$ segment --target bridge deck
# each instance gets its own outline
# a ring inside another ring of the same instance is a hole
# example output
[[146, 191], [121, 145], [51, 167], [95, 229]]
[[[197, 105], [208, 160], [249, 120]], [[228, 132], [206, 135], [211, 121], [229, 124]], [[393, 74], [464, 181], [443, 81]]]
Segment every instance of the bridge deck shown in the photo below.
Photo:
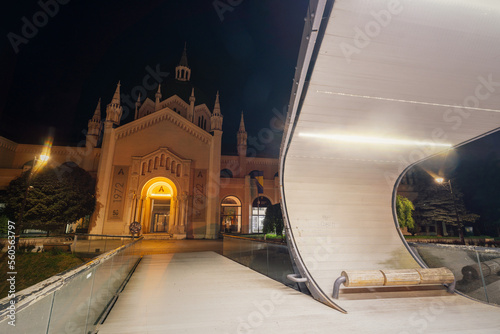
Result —
[[432, 291], [413, 298], [392, 298], [401, 293], [378, 299], [348, 300], [345, 296], [342, 304], [350, 313], [343, 314], [314, 300], [309, 296], [300, 293], [213, 252], [197, 252], [195, 253], [161, 254], [145, 256], [101, 328], [99, 334], [121, 333], [279, 333], [491, 333], [498, 333], [500, 329], [500, 308], [474, 302], [463, 297]]

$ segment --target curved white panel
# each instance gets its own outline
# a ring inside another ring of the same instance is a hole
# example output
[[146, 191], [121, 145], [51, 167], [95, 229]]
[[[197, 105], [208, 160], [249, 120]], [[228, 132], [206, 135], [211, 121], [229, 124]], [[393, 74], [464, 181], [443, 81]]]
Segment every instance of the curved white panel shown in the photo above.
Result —
[[[424, 0], [414, 1], [336, 0], [321, 24], [325, 32], [315, 48], [314, 65], [310, 60], [316, 37], [315, 25], [319, 26], [318, 16], [310, 13], [320, 13], [326, 8], [323, 2], [311, 5], [304, 35], [296, 78], [296, 97], [291, 100], [288, 126], [285, 131], [281, 157], [282, 167], [283, 202], [295, 256], [302, 265], [302, 274], [310, 279], [310, 287], [315, 297], [332, 306], [330, 298], [333, 282], [344, 269], [366, 269], [414, 268], [419, 266], [407, 249], [396, 227], [393, 212], [393, 193], [402, 172], [414, 163], [495, 130], [500, 126], [500, 43], [500, 2], [485, 0]], [[301, 91], [307, 77], [308, 83], [307, 91]]]

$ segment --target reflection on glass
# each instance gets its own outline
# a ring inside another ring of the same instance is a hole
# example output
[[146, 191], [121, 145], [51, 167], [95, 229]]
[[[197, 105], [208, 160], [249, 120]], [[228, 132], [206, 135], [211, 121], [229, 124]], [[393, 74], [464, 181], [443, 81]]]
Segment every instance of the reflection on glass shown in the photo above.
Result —
[[457, 281], [456, 288], [459, 291], [471, 297], [481, 301], [500, 305], [500, 252], [496, 249], [490, 249], [479, 247], [464, 247], [422, 244], [412, 243], [412, 247], [430, 268], [443, 267], [449, 268], [454, 274]]

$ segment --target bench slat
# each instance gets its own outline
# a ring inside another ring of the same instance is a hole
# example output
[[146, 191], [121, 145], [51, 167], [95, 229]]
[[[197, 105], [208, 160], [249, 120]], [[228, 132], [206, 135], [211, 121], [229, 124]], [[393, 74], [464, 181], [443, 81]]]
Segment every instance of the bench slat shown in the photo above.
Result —
[[421, 277], [420, 284], [444, 284], [453, 283], [455, 279], [454, 274], [447, 268], [420, 268], [416, 269], [419, 273]]
[[346, 277], [346, 280], [344, 284], [347, 287], [368, 286], [366, 285], [373, 286], [384, 286], [385, 278], [382, 272], [377, 270], [369, 270], [365, 271], [343, 271], [340, 275]]
[[414, 269], [408, 269], [404, 270], [381, 270], [385, 277], [385, 281], [384, 285], [388, 286], [391, 285], [416, 285], [420, 284], [421, 278], [419, 272]]

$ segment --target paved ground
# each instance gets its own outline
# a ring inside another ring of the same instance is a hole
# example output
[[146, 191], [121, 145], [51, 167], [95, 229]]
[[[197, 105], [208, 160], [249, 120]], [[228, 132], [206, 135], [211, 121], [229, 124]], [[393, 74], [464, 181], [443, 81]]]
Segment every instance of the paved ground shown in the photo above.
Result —
[[[142, 255], [155, 254], [181, 253], [186, 252], [213, 251], [222, 255], [222, 240], [184, 240], [167, 239], [163, 240], [142, 240], [140, 243], [140, 251]], [[131, 241], [131, 239], [113, 239], [109, 238], [108, 240], [102, 239], [78, 240], [76, 244], [76, 252], [83, 253], [94, 253], [99, 254], [116, 248]]]
[[143, 240], [140, 245], [141, 254], [145, 255], [156, 254], [163, 254], [178, 253], [193, 252], [212, 251], [222, 255], [223, 249], [223, 242], [221, 238], [220, 240]]
[[[316, 301], [311, 298], [213, 252], [191, 252], [172, 254], [157, 254], [145, 256], [105, 322], [99, 330], [99, 334], [158, 333], [301, 333], [395, 333], [399, 334], [422, 333], [500, 333], [500, 308], [474, 302], [466, 298], [437, 291], [432, 291], [409, 298], [402, 298], [396, 294], [381, 299], [342, 300], [338, 303], [347, 309], [348, 314], [343, 314]], [[186, 250], [188, 240], [179, 244], [175, 242], [166, 247], [170, 252], [175, 248]], [[199, 241], [198, 247], [215, 247], [217, 242]]]

